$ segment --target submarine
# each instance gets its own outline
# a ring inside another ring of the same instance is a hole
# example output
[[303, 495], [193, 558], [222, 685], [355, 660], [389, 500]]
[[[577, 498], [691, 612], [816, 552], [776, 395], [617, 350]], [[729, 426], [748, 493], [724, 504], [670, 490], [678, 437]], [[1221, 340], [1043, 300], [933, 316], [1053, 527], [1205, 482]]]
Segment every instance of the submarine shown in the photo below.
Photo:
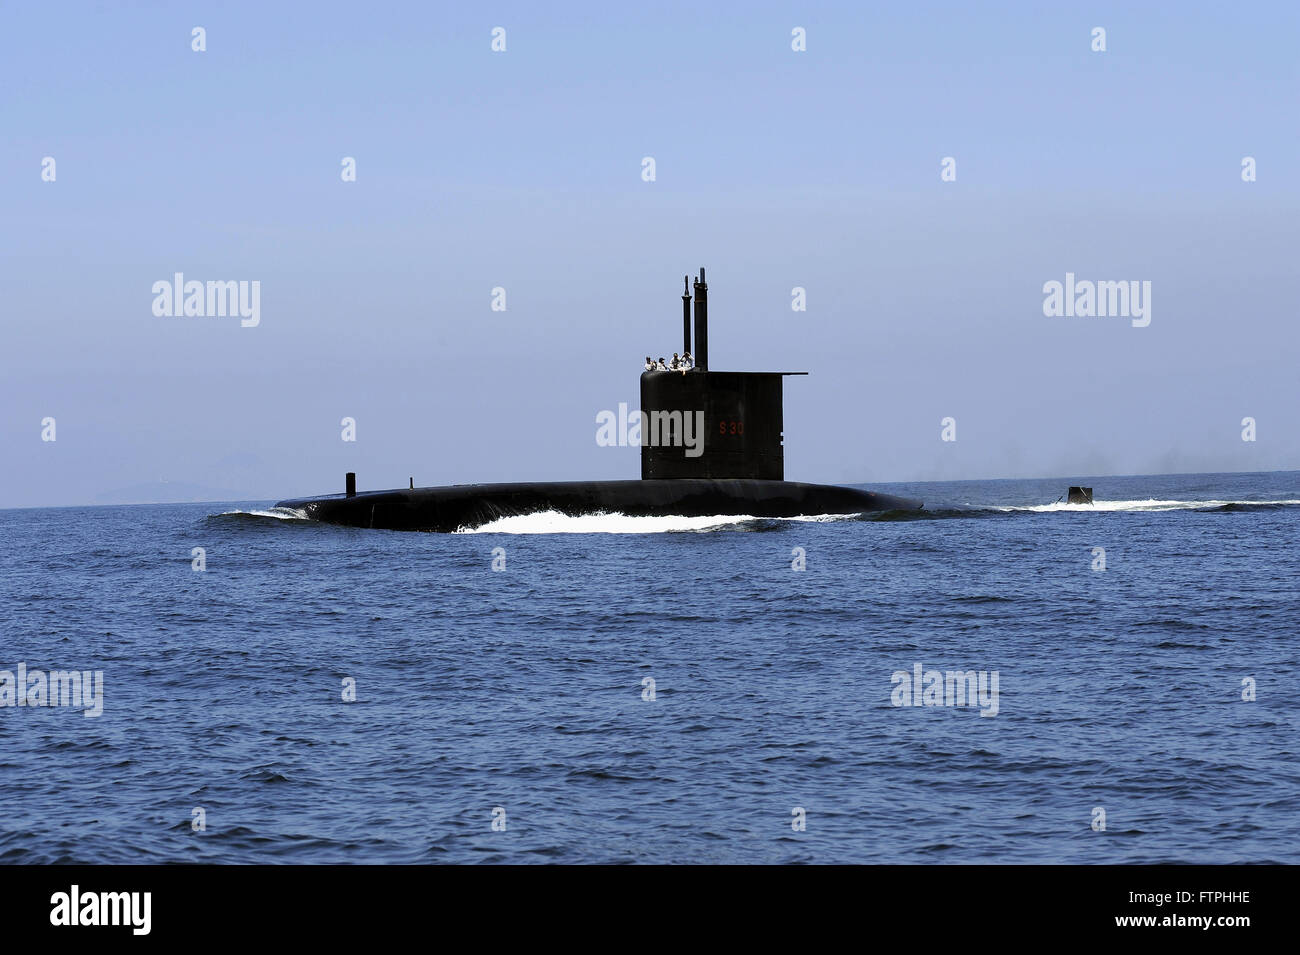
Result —
[[708, 288], [703, 267], [692, 284], [688, 275], [682, 297], [683, 356], [694, 354], [693, 364], [672, 369], [648, 368], [640, 377], [641, 424], [641, 478], [636, 480], [478, 484], [414, 488], [357, 492], [354, 472], [346, 475], [344, 493], [280, 501], [276, 507], [303, 511], [310, 520], [362, 528], [446, 532], [477, 527], [502, 518], [551, 511], [573, 516], [602, 512], [636, 516], [747, 516], [773, 518], [920, 510], [923, 502], [849, 487], [784, 481], [783, 378], [808, 372], [740, 372], [711, 370], [708, 361]]

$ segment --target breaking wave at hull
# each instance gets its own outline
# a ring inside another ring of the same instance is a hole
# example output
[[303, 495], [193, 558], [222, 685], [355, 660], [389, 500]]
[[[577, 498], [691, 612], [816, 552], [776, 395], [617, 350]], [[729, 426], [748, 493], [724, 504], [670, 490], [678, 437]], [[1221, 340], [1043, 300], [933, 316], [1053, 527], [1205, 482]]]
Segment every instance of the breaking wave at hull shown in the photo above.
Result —
[[209, 516], [209, 520], [235, 522], [243, 521], [254, 522], [283, 522], [288, 521], [307, 522], [312, 520], [305, 511], [292, 508], [275, 507], [266, 509], [238, 510], [228, 511]]
[[499, 518], [477, 527], [461, 527], [456, 533], [467, 534], [624, 534], [683, 533], [730, 529], [737, 530], [756, 530], [788, 522], [814, 522], [821, 523], [857, 519], [858, 515], [822, 515], [785, 518], [772, 518], [743, 515], [684, 516], [678, 515], [650, 516], [630, 516], [616, 512], [598, 512], [575, 516], [548, 509], [543, 512]]
[[479, 526], [459, 528], [455, 533], [466, 534], [641, 534], [704, 531], [756, 521], [755, 517], [742, 515], [691, 517], [675, 515], [659, 516], [630, 516], [615, 512], [598, 512], [574, 516], [551, 510], [522, 515], [516, 515], [499, 518]]

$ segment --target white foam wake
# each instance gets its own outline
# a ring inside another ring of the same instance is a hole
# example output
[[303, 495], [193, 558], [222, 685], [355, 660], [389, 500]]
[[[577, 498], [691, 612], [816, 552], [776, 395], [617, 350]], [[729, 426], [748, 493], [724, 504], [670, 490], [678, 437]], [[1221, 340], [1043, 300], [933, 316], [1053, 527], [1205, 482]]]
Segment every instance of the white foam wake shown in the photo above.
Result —
[[[575, 516], [549, 510], [525, 515], [505, 517], [474, 528], [460, 528], [457, 533], [482, 534], [645, 534], [679, 532], [699, 532], [731, 527], [759, 520], [778, 520], [774, 518], [760, 518], [750, 515], [718, 515], [695, 517], [677, 515], [655, 516], [630, 516], [616, 512], [597, 512]], [[823, 522], [850, 518], [857, 515], [819, 515], [779, 520]]]
[[1215, 508], [1229, 505], [1254, 506], [1300, 505], [1300, 500], [1245, 501], [1205, 500], [1192, 501], [1152, 499], [1136, 500], [1098, 500], [1091, 504], [1072, 504], [1061, 502], [1040, 505], [1016, 506], [972, 505], [977, 508], [1004, 512], [1041, 512], [1158, 511]]
[[237, 510], [225, 512], [217, 516], [250, 516], [283, 520], [306, 520], [310, 519], [304, 510], [292, 508], [275, 507], [268, 510]]

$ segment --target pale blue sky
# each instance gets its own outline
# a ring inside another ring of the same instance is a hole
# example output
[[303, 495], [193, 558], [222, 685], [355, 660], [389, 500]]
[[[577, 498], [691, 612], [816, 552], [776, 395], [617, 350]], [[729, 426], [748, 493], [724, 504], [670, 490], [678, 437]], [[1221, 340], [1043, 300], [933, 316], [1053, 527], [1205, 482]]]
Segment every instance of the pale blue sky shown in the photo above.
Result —
[[[0, 507], [150, 498], [157, 481], [236, 497], [277, 498], [340, 490], [346, 469], [366, 488], [501, 480], [638, 477], [637, 450], [596, 446], [596, 412], [636, 401], [641, 359], [679, 346], [681, 275], [708, 268], [713, 368], [810, 370], [786, 384], [786, 477], [841, 482], [1300, 468], [1296, 259], [1300, 221], [1299, 5], [1024, 3], [972, 11], [967, 4], [392, 4], [0, 5], [0, 288], [3, 316]], [[1042, 316], [1042, 284], [1070, 271], [1082, 278], [1151, 280], [1152, 323]], [[154, 317], [151, 284], [179, 270], [190, 278], [261, 281], [261, 325], [242, 329], [237, 319]], [[942, 417], [958, 419], [958, 442], [940, 442]], [[1258, 182], [1241, 182], [1241, 157], [1257, 158]], [[341, 417], [357, 419], [357, 443], [340, 441]], [[341, 157], [357, 158], [357, 182], [340, 181]], [[790, 311], [792, 287], [807, 288], [808, 312]], [[957, 158], [957, 182], [940, 182], [942, 157]], [[1240, 441], [1242, 417], [1258, 419], [1258, 441]], [[492, 27], [507, 28], [507, 52], [490, 51]], [[492, 287], [506, 287], [508, 311], [490, 311]], [[191, 27], [207, 29], [207, 52], [191, 51]], [[1089, 49], [1094, 26], [1107, 29], [1107, 53]], [[656, 158], [657, 182], [641, 181], [641, 157]], [[41, 442], [43, 417], [57, 418], [57, 442]], [[57, 181], [41, 182], [42, 157], [56, 158]], [[807, 29], [807, 52], [790, 50], [794, 26]]]

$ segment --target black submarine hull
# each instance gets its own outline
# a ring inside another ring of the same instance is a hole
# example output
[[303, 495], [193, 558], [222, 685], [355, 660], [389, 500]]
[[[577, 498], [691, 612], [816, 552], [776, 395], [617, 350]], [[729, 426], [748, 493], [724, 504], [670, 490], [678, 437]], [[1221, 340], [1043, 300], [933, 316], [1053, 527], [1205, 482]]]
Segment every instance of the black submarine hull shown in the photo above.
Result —
[[502, 518], [551, 511], [573, 516], [601, 512], [615, 512], [630, 516], [714, 516], [790, 517], [921, 509], [919, 501], [845, 487], [760, 479], [645, 479], [639, 480], [487, 484], [389, 490], [286, 500], [276, 506], [303, 511], [310, 519], [346, 526], [381, 529], [450, 532], [477, 527]]

